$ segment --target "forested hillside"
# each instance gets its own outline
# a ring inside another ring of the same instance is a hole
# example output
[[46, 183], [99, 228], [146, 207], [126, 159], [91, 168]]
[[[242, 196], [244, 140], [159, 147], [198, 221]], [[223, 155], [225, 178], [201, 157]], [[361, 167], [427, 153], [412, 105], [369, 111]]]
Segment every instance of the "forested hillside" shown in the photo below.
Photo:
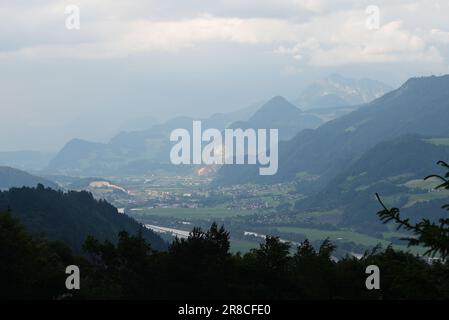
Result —
[[105, 201], [93, 199], [93, 195], [85, 191], [79, 192], [72, 191], [65, 193], [39, 185], [35, 188], [24, 187], [20, 188], [13, 188], [8, 191], [0, 192], [0, 211], [4, 212], [8, 211], [24, 225], [30, 232], [47, 235], [49, 239], [63, 241], [78, 253], [81, 249], [82, 245], [88, 236], [93, 236], [98, 239], [116, 242], [119, 231], [126, 231], [133, 235], [142, 231], [142, 236], [155, 248], [161, 250], [165, 249], [166, 245], [159, 236], [143, 227], [128, 216], [118, 213], [116, 208]]

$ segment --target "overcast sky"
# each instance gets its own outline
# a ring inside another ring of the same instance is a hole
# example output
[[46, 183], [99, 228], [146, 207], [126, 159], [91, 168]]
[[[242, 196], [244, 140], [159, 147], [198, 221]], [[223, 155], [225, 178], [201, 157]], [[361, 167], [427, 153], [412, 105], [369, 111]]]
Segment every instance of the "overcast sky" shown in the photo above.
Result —
[[[371, 1], [349, 0], [178, 0], [174, 1], [126, 0], [81, 0], [75, 1], [45, 0], [0, 0], [0, 109], [1, 113], [0, 150], [57, 150], [68, 140], [75, 137], [104, 141], [117, 131], [124, 120], [151, 115], [161, 120], [177, 115], [205, 116], [217, 112], [233, 111], [274, 95], [282, 95], [294, 100], [307, 83], [336, 72], [348, 77], [377, 79], [396, 87], [411, 76], [449, 73], [449, 0], [387, 0]], [[69, 30], [66, 26], [66, 6], [75, 5], [80, 9], [80, 30]], [[365, 10], [371, 4], [380, 9], [380, 23], [378, 28], [368, 28], [366, 24], [371, 15]]]

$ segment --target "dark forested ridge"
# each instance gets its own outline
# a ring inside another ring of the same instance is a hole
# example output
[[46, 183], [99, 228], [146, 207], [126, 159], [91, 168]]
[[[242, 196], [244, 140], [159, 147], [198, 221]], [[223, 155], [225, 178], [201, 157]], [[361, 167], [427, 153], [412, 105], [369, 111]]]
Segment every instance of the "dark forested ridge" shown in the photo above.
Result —
[[0, 190], [6, 190], [15, 187], [20, 187], [24, 186], [33, 187], [39, 184], [55, 189], [59, 188], [57, 184], [47, 179], [35, 176], [23, 171], [13, 168], [5, 166], [0, 166]]
[[68, 192], [56, 191], [38, 184], [36, 188], [23, 187], [19, 188], [13, 188], [8, 191], [0, 192], [0, 211], [9, 211], [16, 218], [30, 231], [34, 233], [42, 233], [51, 239], [63, 241], [76, 251], [80, 251], [86, 237], [90, 235], [102, 240], [116, 241], [118, 233], [124, 230], [134, 235], [141, 230], [143, 236], [154, 248], [162, 250], [167, 247], [161, 238], [151, 231], [143, 228], [140, 224], [128, 216], [118, 213], [116, 208], [105, 201], [93, 199], [93, 195], [85, 191], [79, 192], [72, 191]]

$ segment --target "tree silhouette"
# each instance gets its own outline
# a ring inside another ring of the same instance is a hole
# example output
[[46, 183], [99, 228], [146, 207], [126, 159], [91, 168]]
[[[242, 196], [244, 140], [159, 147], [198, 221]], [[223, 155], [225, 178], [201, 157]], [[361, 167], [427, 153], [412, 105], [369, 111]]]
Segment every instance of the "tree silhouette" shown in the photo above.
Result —
[[[383, 209], [377, 213], [383, 223], [388, 223], [392, 221], [397, 224], [397, 230], [402, 228], [412, 232], [415, 237], [402, 238], [408, 242], [408, 246], [416, 246], [421, 245], [429, 249], [424, 253], [431, 256], [440, 255], [444, 260], [449, 254], [449, 218], [442, 218], [438, 220], [438, 223], [433, 222], [425, 218], [417, 223], [412, 223], [409, 218], [402, 218], [398, 208], [387, 208], [380, 197], [376, 192], [376, 196]], [[448, 170], [444, 177], [439, 175], [434, 174], [426, 177], [425, 180], [432, 178], [440, 179], [443, 182], [435, 188], [438, 189], [445, 189], [449, 190], [449, 165], [443, 161], [439, 161], [437, 164]], [[446, 204], [441, 208], [449, 210], [449, 204]]]

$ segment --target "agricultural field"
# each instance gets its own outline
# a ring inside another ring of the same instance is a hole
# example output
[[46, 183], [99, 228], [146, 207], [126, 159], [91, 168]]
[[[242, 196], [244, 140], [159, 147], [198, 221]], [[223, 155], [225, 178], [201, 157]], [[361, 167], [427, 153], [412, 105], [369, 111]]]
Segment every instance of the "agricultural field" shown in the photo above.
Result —
[[337, 230], [323, 230], [306, 228], [294, 227], [277, 227], [276, 229], [280, 232], [295, 233], [302, 234], [306, 236], [310, 241], [323, 240], [327, 238], [335, 242], [340, 241], [351, 241], [362, 245], [369, 246], [373, 246], [379, 243], [383, 245], [388, 245], [390, 242], [383, 240], [379, 239], [366, 235], [351, 231]]
[[430, 139], [426, 139], [424, 140], [425, 142], [433, 144], [439, 146], [443, 145], [444, 146], [449, 146], [449, 138], [434, 138]]
[[201, 219], [222, 218], [226, 218], [253, 214], [255, 212], [252, 210], [240, 210], [230, 209], [223, 207], [214, 207], [210, 208], [137, 208], [131, 209], [130, 215], [141, 218], [148, 216], [170, 217], [178, 219], [184, 219], [188, 220], [193, 219]]

